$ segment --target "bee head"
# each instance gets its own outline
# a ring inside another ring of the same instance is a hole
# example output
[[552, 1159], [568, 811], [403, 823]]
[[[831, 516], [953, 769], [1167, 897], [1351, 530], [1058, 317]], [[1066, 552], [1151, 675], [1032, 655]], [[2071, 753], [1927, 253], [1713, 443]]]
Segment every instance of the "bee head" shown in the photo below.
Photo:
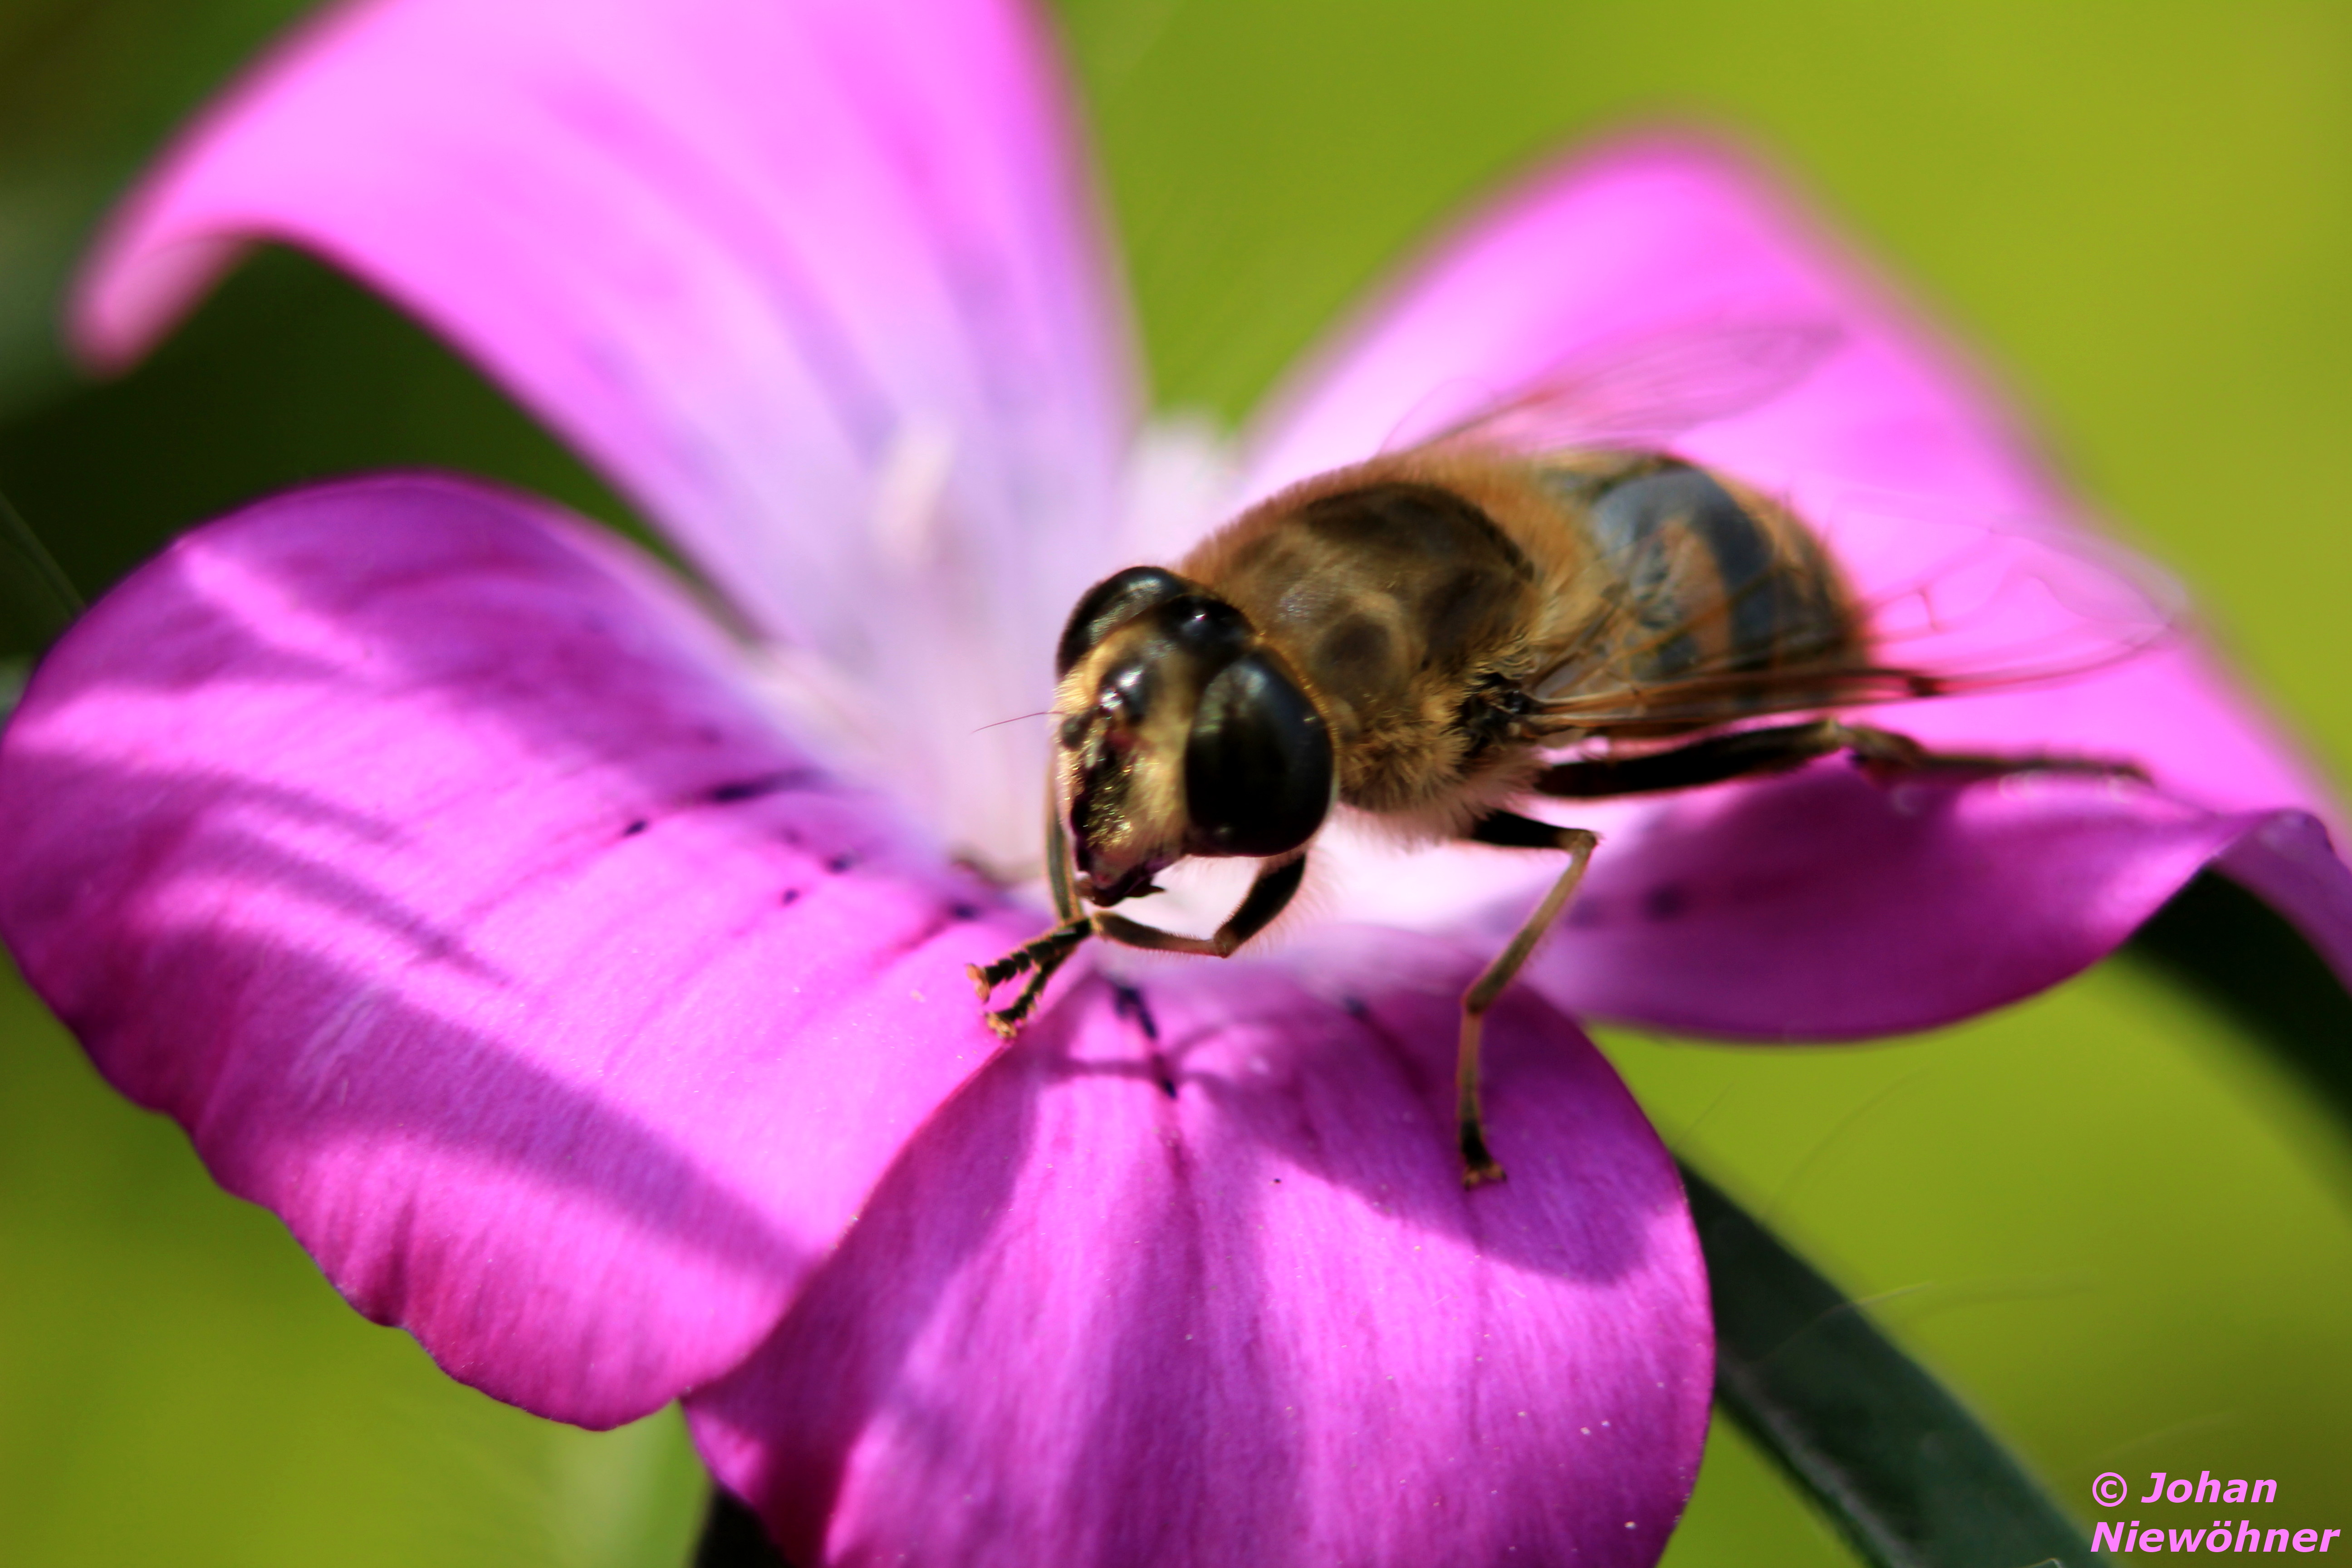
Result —
[[1198, 584], [1156, 567], [1118, 573], [1083, 595], [1065, 631], [1058, 649], [1057, 764], [1084, 897], [1104, 907], [1152, 890], [1156, 873], [1187, 856], [1272, 857], [1304, 845], [1320, 825], [1333, 797], [1336, 763], [1326, 721], [1289, 668], [1239, 610]]

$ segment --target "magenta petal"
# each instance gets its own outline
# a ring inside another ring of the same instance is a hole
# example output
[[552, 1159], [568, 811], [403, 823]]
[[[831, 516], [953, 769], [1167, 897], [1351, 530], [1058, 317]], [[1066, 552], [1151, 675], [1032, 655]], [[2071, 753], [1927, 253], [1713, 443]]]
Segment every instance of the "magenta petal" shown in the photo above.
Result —
[[2352, 871], [2334, 850], [2325, 829], [2316, 820], [2293, 814], [2281, 814], [2234, 843], [2219, 861], [2219, 868], [2267, 901], [2302, 932], [2348, 990], [2352, 992]]
[[992, 1050], [960, 966], [999, 951], [1028, 924], [923, 854], [877, 801], [837, 786], [772, 729], [691, 606], [628, 550], [538, 505], [454, 482], [397, 477], [294, 494], [195, 532], [110, 594], [51, 652], [0, 742], [0, 931], [29, 977], [123, 1092], [181, 1121], [222, 1184], [276, 1211], [362, 1312], [408, 1328], [454, 1375], [530, 1409], [594, 1426], [629, 1419], [727, 1370], [761, 1340], [906, 1137]]
[[1349, 460], [1539, 382], [1556, 370], [1651, 342], [1660, 333], [1787, 325], [1827, 330], [1827, 355], [1790, 384], [1759, 382], [1748, 407], [1733, 398], [1683, 439], [1764, 482], [1822, 472], [1874, 490], [1927, 496], [1997, 519], [2036, 512], [2053, 499], [2047, 482], [1955, 362], [1791, 201], [1733, 153], [1700, 141], [1641, 140], [1566, 161], [1540, 174], [1457, 232], [1319, 356], [1281, 397], [1258, 446], [1257, 489]]
[[1487, 1103], [1508, 1182], [1465, 1194], [1452, 1146], [1449, 1079], [1461, 965], [1421, 977], [1388, 951], [1360, 965], [1367, 989], [1347, 1007], [1307, 998], [1273, 969], [1187, 968], [1142, 997], [1158, 1029], [1159, 1065], [1132, 1008], [1095, 981], [976, 1079], [918, 1138], [776, 1334], [739, 1373], [688, 1400], [697, 1439], [724, 1482], [757, 1504], [795, 1562], [997, 1564], [1654, 1563], [1692, 1482], [1706, 1423], [1712, 1365], [1703, 1268], [1673, 1164], [1612, 1070], [1567, 1020], [1524, 994], [1505, 1002], [1492, 1035]]
[[[1565, 1006], [1670, 1029], [1748, 1038], [1850, 1039], [1931, 1027], [2018, 1000], [2069, 977], [2105, 956], [2211, 860], [2282, 823], [2303, 824], [2342, 883], [2352, 883], [2312, 818], [2299, 813], [2215, 814], [2183, 806], [2139, 787], [2042, 776], [1968, 787], [1918, 781], [1884, 789], [1843, 765], [1825, 764], [1790, 779], [1701, 793], [1648, 816], [1605, 846], [1561, 935], [1537, 953], [1527, 980]], [[1525, 909], [1492, 907], [1481, 920], [1486, 936], [1499, 947]], [[2338, 913], [2339, 943], [2352, 925]]]
[[949, 564], [1006, 627], [1055, 626], [1091, 563], [1060, 566], [1105, 525], [1131, 397], [1121, 321], [1044, 44], [1030, 16], [1008, 0], [380, 0], [335, 11], [214, 112], [124, 212], [81, 293], [76, 336], [100, 360], [121, 363], [150, 345], [249, 237], [314, 247], [404, 304], [463, 348], [619, 480], [761, 623], [862, 674], [877, 656], [861, 613], [881, 577]]

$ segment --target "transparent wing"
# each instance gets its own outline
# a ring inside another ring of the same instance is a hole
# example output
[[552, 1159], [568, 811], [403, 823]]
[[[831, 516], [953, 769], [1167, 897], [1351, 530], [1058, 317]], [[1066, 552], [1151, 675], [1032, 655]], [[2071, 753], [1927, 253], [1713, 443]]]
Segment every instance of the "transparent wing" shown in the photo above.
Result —
[[[1580, 664], [1574, 654], [1538, 693], [1545, 720], [1577, 730], [1725, 724], [1752, 716], [1847, 708], [2067, 679], [2128, 659], [2175, 637], [2186, 616], [2180, 587], [2138, 556], [2084, 533], [1934, 519], [1889, 500], [1840, 517], [1817, 533], [1847, 580], [1861, 637], [1844, 636], [1846, 618], [1780, 615], [1768, 664], [1714, 632], [1759, 601], [1786, 607], [1819, 592], [1817, 574], [1801, 559], [1784, 558], [1715, 595], [1683, 601], [1674, 619], [1643, 625], [1630, 605], [1591, 639], [1611, 657]], [[1660, 679], [1632, 675], [1680, 645], [1703, 649]]]
[[1765, 319], [1685, 323], [1586, 345], [1558, 361], [1537, 377], [1504, 393], [1465, 385], [1451, 386], [1428, 398], [1392, 432], [1386, 450], [1466, 443], [1531, 455], [1566, 449], [1655, 450], [1696, 427], [1759, 407], [1800, 382], [1838, 350], [1845, 333], [1835, 322], [1823, 320]]
[[1858, 585], [1874, 657], [1934, 683], [1934, 690], [1979, 689], [2061, 679], [2110, 666], [2171, 639], [2187, 619], [2186, 594], [2175, 579], [2125, 548], [2082, 529], [2017, 520], [1940, 519], [1903, 498], [1850, 501], [1818, 529], [1832, 555]]
[[[1786, 551], [1708, 594], [1678, 595], [1671, 622], [1643, 623], [1638, 603], [1598, 634], [1613, 654], [1603, 668], [1570, 658], [1539, 692], [1546, 714], [1574, 727], [1724, 722], [1756, 714], [1840, 708], [2063, 679], [2124, 660], [2168, 638], [2184, 617], [2180, 588], [2147, 562], [2077, 527], [2031, 519], [1981, 517], [1933, 498], [1844, 492], [1827, 514], [1797, 519], [1830, 560], [1863, 626], [1859, 640], [1846, 633], [1852, 618], [1801, 613], [1823, 592], [1821, 569], [1804, 551]], [[1669, 450], [1692, 429], [1760, 408], [1796, 386], [1841, 349], [1845, 335], [1834, 322], [1800, 318], [1693, 321], [1593, 344], [1562, 359], [1529, 383], [1467, 407], [1461, 389], [1433, 400], [1398, 430], [1396, 445], [1420, 449], [1478, 447], [1570, 469], [1581, 455]], [[1759, 668], [1754, 646], [1720, 630], [1759, 618], [1776, 628], [1767, 667]], [[1666, 658], [1676, 647], [1723, 651]]]

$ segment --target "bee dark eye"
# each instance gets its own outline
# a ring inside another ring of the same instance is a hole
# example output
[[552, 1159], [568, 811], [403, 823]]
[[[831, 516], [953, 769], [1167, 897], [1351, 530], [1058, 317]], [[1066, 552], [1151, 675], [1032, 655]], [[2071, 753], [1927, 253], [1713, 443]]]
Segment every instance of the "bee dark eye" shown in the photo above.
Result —
[[1095, 585], [1081, 597], [1067, 621], [1056, 649], [1056, 678], [1066, 675], [1115, 628], [1157, 605], [1195, 591], [1192, 585], [1164, 569], [1146, 566], [1126, 569]]
[[1202, 695], [1184, 752], [1188, 854], [1262, 857], [1282, 854], [1306, 842], [1319, 826], [1332, 799], [1335, 764], [1331, 741], [1322, 718], [1286, 673], [1260, 652], [1234, 658], [1208, 683]]

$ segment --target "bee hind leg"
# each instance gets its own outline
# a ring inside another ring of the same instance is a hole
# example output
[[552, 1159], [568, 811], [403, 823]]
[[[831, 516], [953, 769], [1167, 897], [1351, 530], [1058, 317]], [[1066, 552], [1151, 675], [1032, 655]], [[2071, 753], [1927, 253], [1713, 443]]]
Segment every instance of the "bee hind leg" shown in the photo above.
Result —
[[1484, 1016], [1523, 967], [1539, 942], [1563, 912], [1583, 878], [1598, 839], [1590, 830], [1555, 826], [1499, 810], [1473, 824], [1467, 837], [1499, 847], [1559, 850], [1570, 856], [1569, 864], [1545, 898], [1505, 948], [1464, 994], [1457, 1058], [1457, 1130], [1465, 1188], [1502, 1181], [1506, 1173], [1486, 1143], [1479, 1092], [1479, 1059]]
[[1738, 731], [1703, 738], [1668, 749], [1619, 757], [1589, 758], [1556, 764], [1539, 773], [1530, 786], [1535, 793], [1554, 798], [1590, 799], [1677, 790], [1792, 770], [1817, 758], [1844, 752], [1874, 779], [1932, 774], [1965, 781], [2033, 773], [2059, 773], [2146, 781], [2146, 773], [2135, 764], [2106, 760], [2045, 755], [1994, 756], [1938, 752], [1896, 732], [1824, 718], [1801, 723]]
[[1905, 736], [1868, 727], [1841, 724], [1835, 726], [1846, 739], [1845, 748], [1864, 770], [1881, 781], [1907, 774], [1930, 773], [1965, 782], [2031, 773], [2056, 773], [2151, 783], [2148, 773], [2135, 762], [2045, 753], [1998, 754], [1957, 753], [1930, 751]]
[[1555, 764], [1538, 774], [1531, 785], [1533, 792], [1554, 798], [1591, 799], [1691, 788], [1742, 777], [1790, 770], [1820, 757], [1848, 750], [1874, 763], [1915, 762], [1926, 754], [1916, 743], [1892, 732], [1852, 727], [1832, 718], [1801, 723], [1738, 731], [1703, 738], [1662, 751], [1590, 758]]

